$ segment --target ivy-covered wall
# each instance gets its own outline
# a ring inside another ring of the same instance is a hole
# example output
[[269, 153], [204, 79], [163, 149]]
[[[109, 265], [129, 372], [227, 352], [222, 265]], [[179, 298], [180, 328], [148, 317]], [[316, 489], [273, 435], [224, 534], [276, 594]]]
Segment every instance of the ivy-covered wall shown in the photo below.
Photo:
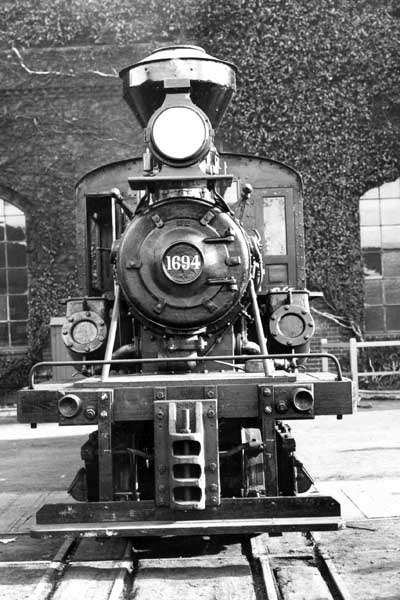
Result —
[[400, 37], [400, 16], [388, 1], [348, 0], [282, 0], [266, 2], [259, 0], [214, 0], [203, 5], [200, 36], [210, 51], [226, 57], [240, 67], [239, 90], [225, 122], [226, 140], [233, 145], [244, 145], [247, 150], [287, 162], [302, 173], [306, 189], [305, 207], [306, 243], [309, 287], [323, 291], [334, 313], [362, 325], [363, 313], [362, 267], [360, 253], [358, 200], [367, 189], [398, 177], [400, 168], [400, 74], [398, 56]]
[[[200, 44], [210, 53], [235, 63], [239, 68], [238, 92], [226, 117], [220, 137], [228, 149], [258, 153], [289, 163], [303, 174], [306, 192], [305, 211], [309, 287], [324, 291], [333, 315], [362, 327], [363, 288], [359, 236], [358, 197], [367, 189], [400, 176], [400, 121], [398, 51], [400, 36], [399, 10], [388, 0], [145, 0], [16, 0], [3, 3], [0, 18], [0, 93], [2, 100], [0, 154], [0, 184], [28, 199], [25, 209], [29, 220], [28, 244], [30, 277], [30, 351], [25, 363], [40, 356], [47, 333], [50, 316], [61, 312], [59, 300], [74, 291], [79, 258], [75, 255], [74, 240], [75, 219], [74, 184], [82, 174], [101, 164], [132, 156], [141, 142], [141, 133], [122, 98], [118, 70], [164, 44], [188, 42]], [[16, 384], [15, 374], [24, 370], [4, 366], [0, 366], [0, 388]]]

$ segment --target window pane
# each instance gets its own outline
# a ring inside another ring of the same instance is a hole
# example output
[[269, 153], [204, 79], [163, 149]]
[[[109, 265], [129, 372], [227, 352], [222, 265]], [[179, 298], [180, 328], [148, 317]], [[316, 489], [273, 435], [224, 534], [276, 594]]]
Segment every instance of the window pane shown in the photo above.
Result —
[[369, 252], [367, 253], [363, 253], [364, 269], [364, 274], [366, 278], [378, 278], [382, 276], [381, 256], [380, 252]]
[[4, 200], [2, 199], [0, 199], [0, 215], [3, 215], [4, 213]]
[[378, 280], [368, 279], [365, 283], [365, 300], [366, 304], [371, 305], [381, 305], [383, 296], [382, 295], [382, 281]]
[[385, 299], [384, 304], [400, 304], [400, 279], [389, 279], [384, 281], [384, 295]]
[[395, 306], [390, 306], [386, 307], [386, 312], [387, 330], [391, 331], [392, 330], [400, 330], [400, 305]]
[[5, 346], [9, 346], [8, 329], [8, 324], [6, 323], [0, 323], [0, 346], [4, 347]]
[[15, 293], [19, 294], [20, 293], [25, 293], [27, 290], [27, 274], [25, 269], [8, 269], [7, 273], [8, 275], [8, 291], [10, 294]]
[[397, 179], [397, 180], [383, 184], [379, 189], [381, 198], [399, 198], [400, 196], [400, 186], [399, 188], [400, 179]]
[[276, 265], [268, 265], [268, 275], [269, 283], [279, 283], [288, 284], [288, 269], [286, 264], [280, 264]]
[[380, 236], [381, 231], [379, 226], [374, 227], [361, 227], [361, 246], [364, 248], [381, 248], [381, 234]]
[[264, 225], [265, 253], [271, 255], [287, 255], [286, 225], [285, 204], [285, 197], [263, 197], [264, 202], [263, 207]]
[[27, 318], [27, 295], [9, 295], [10, 317], [11, 320], [21, 320]]
[[0, 298], [0, 321], [4, 321], [8, 319], [7, 308], [7, 296], [3, 295], [1, 295]]
[[5, 244], [0, 242], [0, 268], [4, 268], [6, 263], [5, 262]]
[[387, 199], [381, 201], [381, 221], [382, 225], [391, 225], [400, 224], [400, 197], [395, 199]]
[[25, 240], [25, 218], [22, 214], [21, 216], [6, 216], [6, 236], [8, 241], [21, 241]]
[[400, 248], [400, 226], [382, 226], [382, 248], [395, 247]]
[[365, 323], [367, 332], [380, 332], [384, 331], [383, 307], [367, 307], [365, 311]]
[[26, 345], [27, 341], [26, 326], [26, 322], [16, 322], [10, 323], [11, 341], [11, 345]]
[[360, 221], [362, 226], [371, 226], [380, 224], [379, 207], [379, 199], [373, 200], [362, 200], [360, 203]]
[[7, 249], [8, 267], [21, 267], [26, 266], [26, 245], [22, 243], [18, 243], [7, 243]]
[[6, 294], [7, 292], [6, 274], [6, 270], [4, 269], [0, 269], [0, 294]]
[[4, 211], [5, 215], [22, 215], [23, 217], [23, 212], [15, 206], [14, 205], [7, 202], [5, 202], [4, 205]]
[[5, 238], [5, 224], [4, 217], [1, 217], [0, 215], [0, 241], [3, 241]]
[[400, 276], [400, 251], [393, 251], [389, 252], [383, 252], [383, 273], [385, 277], [391, 277]]
[[373, 188], [371, 189], [366, 191], [361, 198], [362, 200], [371, 198], [376, 199], [379, 197], [379, 188]]

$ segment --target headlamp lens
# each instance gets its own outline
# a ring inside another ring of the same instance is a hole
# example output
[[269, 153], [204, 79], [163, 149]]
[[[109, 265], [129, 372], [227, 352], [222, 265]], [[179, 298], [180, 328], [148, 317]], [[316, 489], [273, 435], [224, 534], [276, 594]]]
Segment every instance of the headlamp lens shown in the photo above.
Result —
[[173, 160], [180, 161], [187, 160], [201, 152], [202, 148], [206, 141], [209, 135], [207, 123], [200, 114], [190, 108], [184, 107], [172, 107], [164, 110], [154, 121], [151, 133], [153, 142], [159, 152], [163, 155]]

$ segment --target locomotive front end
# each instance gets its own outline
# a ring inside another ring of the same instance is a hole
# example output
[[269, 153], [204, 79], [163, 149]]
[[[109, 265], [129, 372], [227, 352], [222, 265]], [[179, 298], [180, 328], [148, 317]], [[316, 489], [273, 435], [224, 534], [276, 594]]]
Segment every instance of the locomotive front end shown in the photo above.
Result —
[[306, 372], [309, 357], [315, 366], [323, 355], [310, 354], [310, 340], [316, 328], [309, 308], [313, 294], [306, 289], [301, 177], [288, 166], [258, 156], [217, 152], [214, 135], [235, 90], [235, 66], [210, 56], [196, 46], [177, 46], [155, 51], [143, 60], [121, 71], [125, 98], [145, 132], [141, 157], [104, 166], [85, 176], [77, 186], [78, 209], [82, 219], [77, 228], [77, 242], [82, 251], [81, 297], [68, 299], [62, 337], [72, 360], [49, 364], [54, 367], [66, 364], [75, 367], [79, 377], [63, 382], [38, 383], [36, 376], [45, 362], [33, 367], [29, 388], [20, 392], [18, 415], [21, 422], [55, 421], [64, 426], [82, 425], [95, 426], [81, 452], [84, 463], [68, 490], [74, 500], [67, 504], [44, 506], [38, 513], [33, 535], [120, 535], [129, 536], [278, 533], [289, 530], [336, 529], [340, 524], [340, 506], [332, 497], [306, 493], [313, 481], [295, 454], [295, 441], [287, 422], [329, 414], [341, 416], [352, 412], [352, 384], [343, 378], [337, 358], [326, 354], [333, 372]]

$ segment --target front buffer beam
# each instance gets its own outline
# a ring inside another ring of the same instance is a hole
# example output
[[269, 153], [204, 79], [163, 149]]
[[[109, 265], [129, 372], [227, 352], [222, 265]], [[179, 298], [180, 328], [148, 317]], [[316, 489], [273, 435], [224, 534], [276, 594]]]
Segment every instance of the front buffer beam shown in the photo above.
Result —
[[156, 506], [153, 501], [96, 502], [44, 505], [37, 514], [37, 523], [30, 532], [33, 537], [67, 536], [72, 535], [81, 537], [102, 536], [144, 537], [150, 536], [215, 535], [238, 533], [242, 534], [277, 533], [288, 531], [337, 530], [343, 526], [340, 516], [340, 504], [330, 496], [310, 495], [310, 496], [222, 499], [220, 507], [208, 507], [201, 511], [191, 511], [173, 510]]

